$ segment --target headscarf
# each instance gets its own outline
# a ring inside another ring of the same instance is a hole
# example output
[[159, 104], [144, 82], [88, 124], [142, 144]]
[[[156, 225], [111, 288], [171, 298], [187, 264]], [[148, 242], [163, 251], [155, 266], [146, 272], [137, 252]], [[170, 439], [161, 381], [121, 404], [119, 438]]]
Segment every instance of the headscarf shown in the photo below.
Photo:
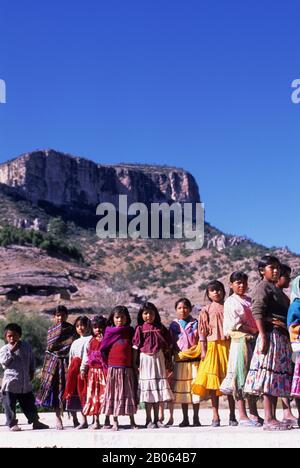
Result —
[[292, 286], [291, 301], [291, 305], [295, 300], [296, 299], [300, 299], [300, 274], [299, 277], [298, 275], [294, 281], [293, 281]]

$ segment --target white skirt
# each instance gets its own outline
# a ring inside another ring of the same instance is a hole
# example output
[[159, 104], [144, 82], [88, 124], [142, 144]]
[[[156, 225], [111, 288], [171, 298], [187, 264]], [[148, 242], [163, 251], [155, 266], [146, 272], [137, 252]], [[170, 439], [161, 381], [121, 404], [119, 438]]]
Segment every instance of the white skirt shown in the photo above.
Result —
[[161, 351], [153, 355], [141, 353], [140, 358], [139, 390], [138, 393], [140, 403], [155, 403], [172, 401], [174, 398], [167, 378], [167, 374], [165, 364], [165, 358], [163, 352]]

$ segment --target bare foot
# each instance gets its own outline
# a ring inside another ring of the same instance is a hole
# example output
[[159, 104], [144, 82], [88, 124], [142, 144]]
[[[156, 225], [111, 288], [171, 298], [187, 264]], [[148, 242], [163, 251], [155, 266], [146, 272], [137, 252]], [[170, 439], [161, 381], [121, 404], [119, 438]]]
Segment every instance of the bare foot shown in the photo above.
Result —
[[92, 429], [94, 430], [98, 430], [102, 428], [101, 427], [98, 421], [97, 421], [92, 425]]
[[190, 426], [189, 421], [190, 420], [184, 419], [179, 425], [180, 429], [181, 428], [189, 427]]
[[62, 421], [62, 419], [58, 417], [56, 419], [56, 429], [58, 430], [62, 430], [64, 429]]
[[119, 427], [118, 423], [114, 422], [112, 428], [113, 431], [119, 431]]

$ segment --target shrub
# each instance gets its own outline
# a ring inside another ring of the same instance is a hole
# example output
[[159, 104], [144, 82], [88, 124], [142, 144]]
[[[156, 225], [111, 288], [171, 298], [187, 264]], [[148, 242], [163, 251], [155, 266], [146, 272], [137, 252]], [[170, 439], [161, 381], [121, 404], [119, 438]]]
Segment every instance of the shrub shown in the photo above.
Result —
[[65, 243], [63, 239], [58, 237], [55, 237], [51, 234], [46, 234], [38, 231], [30, 230], [27, 231], [10, 225], [5, 225], [0, 231], [0, 244], [2, 247], [6, 247], [10, 245], [24, 245], [26, 244], [46, 250], [50, 254], [55, 254], [53, 255], [62, 254], [71, 257], [78, 261], [83, 261], [83, 257], [78, 247], [77, 246]]

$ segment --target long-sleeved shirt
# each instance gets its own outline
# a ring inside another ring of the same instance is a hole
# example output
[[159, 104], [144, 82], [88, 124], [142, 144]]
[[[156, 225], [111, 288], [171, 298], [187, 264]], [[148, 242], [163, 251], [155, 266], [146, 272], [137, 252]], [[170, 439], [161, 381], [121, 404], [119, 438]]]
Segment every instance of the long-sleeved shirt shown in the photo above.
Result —
[[72, 359], [77, 357], [78, 358], [83, 359], [85, 347], [91, 341], [92, 337], [93, 336], [84, 336], [77, 339], [72, 343], [69, 356], [69, 361], [70, 363]]
[[83, 356], [80, 371], [87, 372], [89, 368], [93, 368], [102, 369], [103, 367], [103, 363], [102, 356], [100, 351], [101, 345], [102, 340], [98, 340], [94, 337], [90, 337], [90, 340], [85, 342]]
[[287, 318], [289, 306], [287, 299], [287, 297], [281, 289], [277, 287], [274, 283], [269, 282], [266, 280], [262, 280], [255, 288], [252, 294], [252, 311], [253, 315], [256, 320], [263, 320], [268, 321], [274, 319], [280, 320], [285, 323], [287, 322]]
[[251, 306], [252, 301], [249, 297], [245, 296], [242, 297], [236, 294], [232, 294], [225, 302], [224, 307], [224, 324], [223, 328], [225, 336], [229, 336], [231, 332], [240, 330], [244, 326], [251, 329], [258, 331], [255, 320], [252, 313]]
[[5, 391], [13, 393], [22, 394], [32, 392], [32, 385], [30, 380], [34, 373], [35, 369], [35, 360], [31, 346], [26, 341], [20, 341], [20, 347], [13, 353], [10, 351], [12, 346], [8, 344], [1, 348], [0, 353], [0, 363], [4, 369], [4, 377], [2, 383], [2, 391]]
[[143, 353], [148, 354], [155, 354], [160, 351], [166, 351], [172, 347], [172, 341], [171, 336], [169, 332], [166, 327], [162, 326], [157, 326], [150, 324], [145, 323], [141, 326], [137, 326], [133, 340], [133, 348], [139, 350]]
[[226, 340], [223, 330], [224, 316], [224, 305], [214, 302], [204, 307], [203, 312], [207, 313], [209, 319], [209, 323], [211, 330], [211, 334], [207, 336], [207, 341], [210, 342], [222, 341]]

